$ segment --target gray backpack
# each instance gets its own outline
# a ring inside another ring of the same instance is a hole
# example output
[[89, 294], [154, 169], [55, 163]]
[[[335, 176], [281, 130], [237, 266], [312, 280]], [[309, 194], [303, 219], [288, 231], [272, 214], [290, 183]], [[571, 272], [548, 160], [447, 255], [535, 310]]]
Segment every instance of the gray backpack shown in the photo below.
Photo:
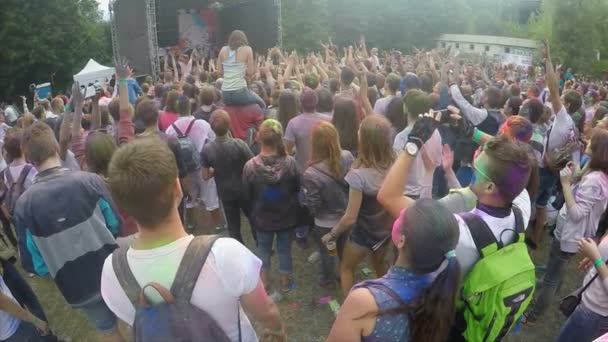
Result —
[[[112, 258], [112, 264], [116, 275], [123, 289], [136, 309], [136, 313], [133, 328], [134, 342], [167, 342], [206, 341], [230, 342], [229, 338], [217, 322], [206, 312], [190, 303], [193, 291], [203, 266], [214, 243], [220, 237], [216, 236], [200, 236], [194, 238], [188, 247], [181, 261], [172, 286], [170, 290], [157, 283], [152, 282], [143, 287], [139, 286], [128, 265], [127, 258], [128, 247], [122, 247], [114, 251]], [[153, 288], [163, 297], [163, 303], [156, 305], [150, 305], [144, 294], [144, 290], [149, 287]], [[239, 330], [239, 341], [241, 341], [240, 312], [240, 306], [237, 301], [237, 315]]]

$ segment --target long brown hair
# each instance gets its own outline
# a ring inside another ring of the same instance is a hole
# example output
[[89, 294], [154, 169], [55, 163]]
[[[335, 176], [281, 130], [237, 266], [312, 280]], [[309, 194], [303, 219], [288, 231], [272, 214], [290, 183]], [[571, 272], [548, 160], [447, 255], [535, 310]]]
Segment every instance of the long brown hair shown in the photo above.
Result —
[[330, 172], [335, 178], [340, 179], [344, 176], [341, 158], [341, 151], [338, 133], [334, 126], [330, 123], [325, 121], [321, 121], [312, 129], [312, 147], [310, 165], [326, 162]]
[[588, 169], [591, 171], [600, 171], [608, 174], [608, 131], [601, 129], [597, 128], [592, 131], [590, 144], [591, 156], [589, 163]]
[[378, 115], [369, 115], [361, 123], [359, 131], [359, 150], [358, 157], [354, 164], [354, 168], [388, 169], [394, 161], [395, 157], [391, 142], [391, 135], [390, 124], [385, 117]]
[[286, 152], [283, 140], [283, 128], [280, 122], [276, 120], [272, 119], [267, 119], [260, 125], [260, 129], [258, 132], [258, 141], [264, 146], [274, 149], [277, 155], [282, 156], [286, 156]]
[[229, 37], [228, 42], [228, 44], [231, 50], [235, 50], [240, 47], [249, 45], [249, 43], [246, 35], [243, 31], [239, 30], [234, 30]]
[[358, 140], [357, 133], [359, 129], [359, 120], [356, 109], [356, 104], [349, 98], [340, 97], [336, 100], [334, 108], [334, 113], [332, 118], [332, 122], [339, 134], [341, 147], [346, 150], [351, 151], [358, 151]]

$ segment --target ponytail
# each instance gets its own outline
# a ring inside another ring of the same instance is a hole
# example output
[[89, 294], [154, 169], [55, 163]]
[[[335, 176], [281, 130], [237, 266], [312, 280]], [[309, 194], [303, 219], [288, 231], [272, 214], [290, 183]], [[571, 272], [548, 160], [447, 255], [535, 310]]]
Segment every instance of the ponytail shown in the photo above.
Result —
[[427, 342], [444, 341], [448, 339], [449, 333], [454, 321], [456, 301], [456, 297], [460, 287], [460, 282], [461, 270], [458, 261], [455, 257], [447, 257], [447, 267], [441, 272], [440, 272], [432, 284], [426, 291], [418, 308], [415, 312], [411, 320], [410, 336], [412, 341], [420, 341]]

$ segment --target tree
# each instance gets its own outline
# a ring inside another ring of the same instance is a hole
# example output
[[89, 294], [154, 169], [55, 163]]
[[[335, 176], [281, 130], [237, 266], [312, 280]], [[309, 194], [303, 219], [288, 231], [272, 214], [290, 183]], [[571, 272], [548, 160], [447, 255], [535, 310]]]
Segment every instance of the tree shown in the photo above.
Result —
[[328, 24], [327, 0], [282, 0], [283, 45], [286, 50], [302, 50], [307, 51], [319, 49], [319, 41], [326, 41], [329, 35]]
[[546, 0], [542, 2], [541, 12], [530, 20], [529, 29], [533, 37], [539, 40], [547, 39], [551, 44], [553, 53], [559, 61], [569, 67], [573, 67], [576, 71], [585, 73], [593, 71], [593, 63], [596, 59], [596, 51], [608, 53], [608, 41], [608, 4], [603, 0]]
[[26, 0], [1, 0], [0, 5], [0, 40], [2, 44], [0, 51], [0, 63], [3, 71], [0, 75], [0, 82], [3, 86], [0, 90], [0, 99], [10, 100], [20, 95], [26, 95], [29, 84], [53, 81], [54, 92], [68, 88], [74, 74], [84, 66], [90, 57], [103, 64], [111, 61], [110, 23], [103, 22], [95, 0], [58, 0], [48, 1]]

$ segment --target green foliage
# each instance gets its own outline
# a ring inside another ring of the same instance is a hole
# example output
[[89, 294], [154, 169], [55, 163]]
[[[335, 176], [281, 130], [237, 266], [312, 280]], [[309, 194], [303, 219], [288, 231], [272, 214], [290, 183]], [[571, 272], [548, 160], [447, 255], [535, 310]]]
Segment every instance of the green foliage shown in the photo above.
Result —
[[319, 41], [326, 40], [329, 35], [328, 24], [327, 0], [282, 0], [283, 47], [289, 51], [294, 50], [302, 50], [306, 51], [317, 50], [319, 47]]
[[20, 95], [26, 95], [29, 83], [41, 83], [53, 81], [54, 92], [69, 87], [73, 75], [83, 67], [90, 57], [103, 64], [111, 61], [110, 23], [103, 22], [95, 0], [54, 0], [50, 1], [28, 0], [1, 0], [0, 5], [0, 40], [3, 46], [0, 50], [0, 64], [2, 68], [0, 75], [0, 99], [9, 100]]
[[547, 39], [551, 45], [552, 53], [558, 62], [573, 68], [578, 72], [586, 73], [593, 72], [593, 64], [596, 59], [596, 51], [608, 54], [608, 3], [604, 0], [544, 0], [540, 13], [531, 19], [529, 25], [529, 31], [532, 37], [538, 40]]

